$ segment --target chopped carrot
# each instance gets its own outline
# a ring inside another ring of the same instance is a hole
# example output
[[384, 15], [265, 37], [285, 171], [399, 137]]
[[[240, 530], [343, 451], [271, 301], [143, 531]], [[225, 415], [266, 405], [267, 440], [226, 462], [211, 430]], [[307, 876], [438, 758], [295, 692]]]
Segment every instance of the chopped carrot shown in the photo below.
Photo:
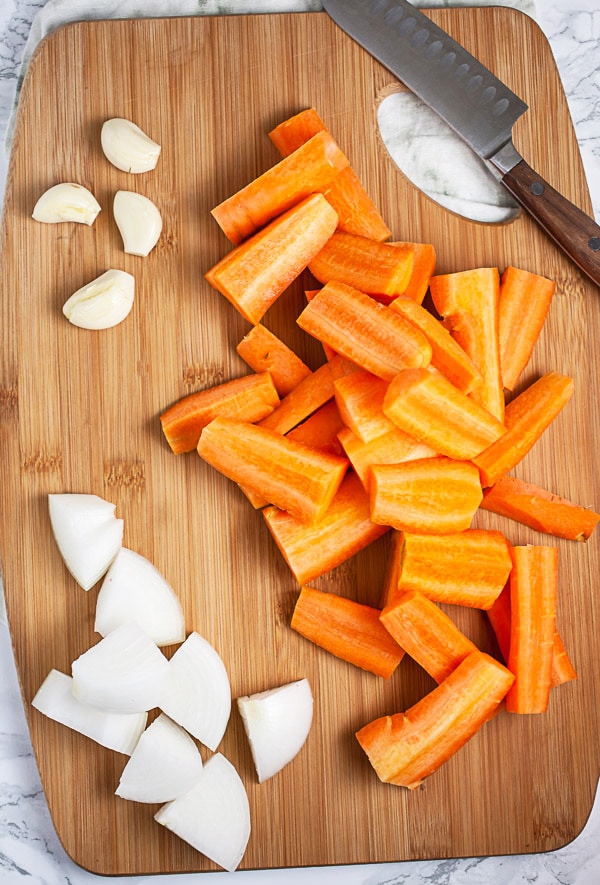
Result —
[[404, 656], [404, 652], [381, 623], [378, 609], [335, 594], [303, 586], [297, 600], [291, 621], [292, 629], [330, 653], [356, 666], [387, 679], [391, 676]]
[[515, 676], [515, 681], [506, 698], [506, 708], [508, 712], [526, 714], [546, 712], [552, 683], [552, 668], [557, 600], [558, 548], [528, 545], [514, 547], [512, 551], [513, 563], [510, 579], [510, 619], [511, 625], [508, 667]]
[[408, 590], [399, 595], [395, 602], [381, 611], [380, 620], [399, 645], [438, 683], [442, 682], [468, 654], [476, 650], [475, 644], [462, 633], [451, 618], [432, 600], [417, 590]]
[[396, 427], [392, 421], [384, 415], [382, 409], [384, 397], [389, 383], [365, 370], [361, 370], [346, 375], [334, 381], [334, 395], [341, 415], [345, 423], [362, 442], [369, 442]]
[[572, 681], [577, 678], [577, 673], [565, 647], [563, 640], [558, 631], [559, 630], [555, 630], [553, 642], [552, 675], [552, 683], [553, 687]]
[[523, 370], [529, 361], [549, 310], [556, 286], [555, 282], [539, 275], [509, 265], [503, 273], [500, 286], [499, 305], [499, 338], [501, 373], [504, 387], [513, 391]]
[[435, 369], [428, 367], [401, 370], [390, 383], [384, 398], [383, 412], [395, 424], [407, 433], [440, 453], [456, 459], [471, 459], [487, 448], [490, 444], [504, 435], [505, 427], [483, 407], [456, 388], [445, 376]]
[[573, 394], [574, 385], [572, 378], [555, 372], [549, 372], [533, 383], [507, 405], [504, 420], [507, 432], [472, 459], [480, 471], [482, 486], [486, 488], [493, 485], [520, 462], [564, 407]]
[[356, 737], [381, 781], [398, 785], [413, 790], [417, 788], [472, 737], [495, 713], [514, 680], [514, 676], [501, 664], [485, 653], [474, 651], [459, 664], [445, 680], [405, 712], [381, 717], [367, 724], [356, 733]]
[[276, 218], [264, 228], [234, 248], [205, 274], [207, 281], [231, 302], [247, 321], [253, 324], [259, 323], [268, 309], [300, 274], [331, 235], [337, 226], [337, 215], [321, 194], [313, 194]]
[[257, 324], [247, 333], [237, 346], [236, 350], [240, 357], [256, 372], [270, 372], [275, 387], [280, 397], [286, 396], [311, 370], [295, 352], [262, 324]]
[[366, 443], [352, 432], [349, 427], [343, 427], [338, 434], [338, 438], [345, 453], [364, 486], [368, 489], [370, 469], [374, 464], [395, 464], [405, 461], [436, 456], [436, 452], [424, 444], [419, 442], [400, 429], [395, 427], [386, 433]]
[[338, 566], [388, 532], [388, 527], [374, 524], [370, 518], [369, 499], [358, 477], [353, 473], [348, 472], [325, 514], [318, 523], [308, 524], [275, 507], [267, 507], [263, 512], [264, 519], [276, 544], [297, 581], [301, 584], [313, 580]]
[[484, 490], [484, 496], [481, 507], [505, 517], [519, 522], [537, 531], [571, 540], [584, 541], [590, 537], [600, 519], [600, 514], [528, 482], [509, 475], [503, 475], [490, 487]]
[[[340, 229], [380, 241], [388, 240], [391, 232], [351, 166], [346, 166], [333, 180], [323, 193], [338, 215]], [[328, 130], [325, 124], [314, 108], [308, 108], [282, 122], [269, 133], [272, 142], [283, 156], [287, 156], [318, 132]]]
[[369, 486], [371, 506], [371, 518], [375, 523], [388, 525], [402, 531], [444, 534], [462, 531], [470, 527], [474, 515], [481, 501], [482, 493], [477, 470], [468, 462], [454, 460], [446, 457], [438, 457], [414, 460], [392, 465], [372, 465]]
[[260, 425], [284, 434], [291, 430], [334, 396], [333, 378], [330, 363], [325, 363], [302, 379], [299, 384], [288, 393], [273, 412], [266, 416], [269, 420], [259, 421]]
[[432, 349], [431, 365], [442, 373], [453, 385], [466, 394], [470, 393], [482, 385], [483, 381], [481, 374], [471, 359], [437, 318], [432, 315], [428, 310], [405, 294], [392, 301], [390, 307], [402, 315], [421, 330], [430, 342]]
[[[403, 293], [403, 297], [409, 298], [415, 303], [421, 305], [429, 288], [429, 282], [435, 270], [436, 262], [436, 255], [434, 245], [426, 243], [412, 243], [414, 254], [413, 267], [408, 284]], [[391, 245], [405, 246], [405, 243], [392, 243]]]
[[476, 268], [469, 270], [435, 276], [430, 281], [431, 296], [436, 309], [444, 319], [444, 324], [472, 360], [483, 378], [483, 385], [473, 390], [472, 397], [502, 422], [504, 411], [504, 393], [501, 379], [500, 364], [498, 313], [499, 309], [499, 273], [497, 268]]
[[401, 368], [428, 365], [431, 358], [431, 347], [422, 333], [396, 313], [353, 287], [335, 281], [326, 284], [309, 302], [297, 319], [299, 326], [314, 337], [327, 344], [345, 358], [385, 380], [391, 380]]
[[240, 377], [189, 395], [182, 398], [161, 414], [160, 419], [163, 432], [174, 454], [191, 452], [196, 448], [203, 428], [214, 418], [218, 416], [232, 417], [244, 421], [255, 422], [273, 412], [279, 403], [279, 397], [268, 371]]
[[436, 602], [459, 605], [488, 610], [500, 594], [508, 579], [512, 566], [509, 543], [501, 532], [481, 529], [469, 529], [458, 533], [438, 535], [402, 532], [393, 553], [398, 559], [396, 571], [397, 588], [388, 588], [387, 606], [393, 604], [394, 600], [408, 590], [417, 590]]
[[211, 213], [227, 237], [234, 245], [238, 245], [277, 216], [288, 210], [311, 194], [323, 191], [343, 168], [348, 166], [348, 159], [328, 132], [321, 130], [285, 158], [214, 208]]
[[414, 246], [408, 243], [394, 245], [351, 234], [337, 230], [327, 241], [322, 248], [309, 263], [309, 270], [318, 281], [324, 284], [333, 280], [352, 286], [367, 294], [380, 294], [391, 298], [400, 295], [405, 291], [412, 275], [414, 260]]
[[335, 400], [330, 400], [319, 408], [304, 421], [288, 432], [287, 437], [297, 442], [336, 454], [345, 454], [337, 434], [343, 430], [344, 424], [339, 413]]
[[253, 424], [217, 417], [203, 429], [197, 449], [200, 456], [227, 477], [268, 501], [306, 521], [316, 521], [323, 516], [342, 481], [348, 465], [347, 459], [326, 453], [295, 442], [271, 430]]

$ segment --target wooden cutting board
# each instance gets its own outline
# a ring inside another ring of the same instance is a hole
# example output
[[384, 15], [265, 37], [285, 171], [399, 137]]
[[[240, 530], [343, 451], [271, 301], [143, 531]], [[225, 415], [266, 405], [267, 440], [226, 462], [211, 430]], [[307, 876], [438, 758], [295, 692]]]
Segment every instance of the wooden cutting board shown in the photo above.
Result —
[[[542, 716], [499, 715], [416, 793], [380, 784], [352, 733], [374, 716], [407, 708], [433, 686], [423, 672], [406, 660], [387, 683], [330, 657], [291, 631], [288, 624], [298, 590], [259, 516], [240, 493], [194, 455], [174, 457], [161, 436], [158, 413], [184, 394], [247, 372], [234, 347], [249, 327], [202, 277], [228, 247], [208, 210], [278, 159], [266, 132], [287, 116], [311, 104], [319, 110], [398, 238], [435, 243], [439, 272], [512, 263], [557, 279], [558, 287], [549, 319], [523, 383], [552, 368], [575, 377], [575, 398], [515, 472], [587, 506], [600, 507], [597, 469], [599, 294], [526, 217], [501, 226], [472, 223], [446, 212], [416, 190], [395, 167], [377, 133], [376, 106], [394, 79], [320, 13], [73, 24], [53, 34], [38, 49], [24, 84], [5, 200], [2, 234], [1, 554], [11, 632], [33, 743], [56, 830], [73, 860], [96, 873], [117, 874], [208, 870], [216, 867], [152, 821], [155, 809], [120, 800], [113, 795], [125, 759], [37, 714], [29, 702], [52, 666], [68, 672], [72, 660], [99, 639], [93, 632], [96, 589], [85, 594], [69, 576], [54, 545], [47, 513], [48, 492], [93, 492], [113, 502], [125, 523], [125, 544], [152, 560], [179, 593], [189, 629], [201, 632], [225, 658], [235, 697], [307, 676], [315, 697], [314, 727], [300, 755], [275, 778], [258, 786], [240, 718], [234, 710], [221, 749], [239, 769], [249, 792], [253, 829], [242, 868], [266, 868], [545, 851], [566, 844], [582, 829], [591, 808], [600, 761], [598, 637], [598, 536], [586, 544], [559, 542], [482, 513], [476, 523], [501, 528], [513, 543], [556, 543], [560, 550], [559, 626], [580, 677], [552, 693], [549, 713]], [[549, 46], [532, 20], [512, 10], [465, 9], [433, 11], [430, 16], [462, 41], [531, 105], [516, 127], [517, 146], [539, 173], [588, 212], [590, 204], [574, 133]], [[62, 304], [75, 289], [113, 265], [136, 275], [135, 309], [121, 326], [97, 333], [75, 329], [61, 315]], [[164, 214], [164, 235], [147, 260], [124, 255], [111, 214], [112, 195], [119, 188], [139, 190], [155, 200]], [[163, 145], [157, 170], [134, 178], [107, 164], [99, 145], [100, 124], [112, 115], [131, 118]], [[30, 217], [36, 199], [48, 185], [71, 179], [90, 187], [104, 208], [93, 227], [37, 225]], [[378, 602], [389, 542], [384, 539], [316, 584], [372, 604]], [[306, 276], [269, 313], [264, 322], [318, 366], [319, 352], [295, 327]], [[483, 648], [496, 651], [484, 614], [456, 609], [455, 619]]]

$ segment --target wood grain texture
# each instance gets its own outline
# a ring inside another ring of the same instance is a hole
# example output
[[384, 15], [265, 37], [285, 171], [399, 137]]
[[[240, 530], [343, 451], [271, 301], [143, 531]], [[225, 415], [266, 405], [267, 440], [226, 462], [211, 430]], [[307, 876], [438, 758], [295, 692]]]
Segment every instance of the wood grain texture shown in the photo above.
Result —
[[[38, 715], [29, 702], [51, 667], [68, 671], [71, 661], [92, 644], [96, 589], [85, 594], [67, 574], [52, 538], [47, 512], [48, 492], [92, 492], [115, 502], [125, 522], [125, 544], [151, 559], [181, 596], [188, 630], [200, 631], [224, 657], [236, 696], [307, 676], [315, 694], [315, 721], [305, 749], [278, 777], [258, 786], [239, 716], [234, 712], [221, 749], [237, 765], [249, 791], [253, 828], [242, 868], [265, 868], [545, 851], [567, 843], [582, 829], [592, 805], [600, 760], [598, 637], [598, 537], [584, 544], [556, 542], [560, 550], [559, 625], [580, 677], [553, 693], [547, 716], [499, 715], [416, 793], [380, 784], [352, 734], [372, 717], [408, 707], [433, 685], [408, 659], [388, 682], [327, 657], [289, 629], [289, 620], [298, 589], [257, 514], [239, 492], [195, 455], [174, 457], [163, 440], [157, 415], [184, 394], [248, 371], [234, 349], [249, 327], [203, 279], [203, 273], [228, 249], [209, 212], [211, 208], [278, 159], [266, 132], [287, 116], [311, 104], [318, 109], [386, 218], [395, 239], [434, 242], [440, 272], [511, 263], [556, 278], [558, 286], [549, 318], [523, 384], [551, 368], [574, 376], [576, 396], [515, 472], [587, 506], [600, 507], [597, 469], [599, 294], [526, 216], [501, 226], [471, 223], [438, 207], [414, 188], [395, 167], [377, 133], [376, 106], [395, 81], [382, 67], [338, 30], [323, 13], [81, 23], [60, 29], [40, 45], [23, 87], [2, 223], [0, 394], [2, 466], [0, 548], [12, 638], [33, 743], [57, 833], [74, 861], [99, 874], [210, 870], [216, 867], [152, 821], [153, 810], [113, 796], [125, 759]], [[508, 82], [531, 106], [514, 132], [517, 148], [545, 179], [589, 213], [591, 207], [568, 110], [549, 47], [534, 21], [510, 9], [433, 10], [430, 15]], [[71, 292], [112, 265], [134, 273], [137, 287], [135, 307], [124, 324], [100, 334], [77, 329], [65, 322], [60, 309]], [[117, 188], [139, 190], [156, 201], [164, 215], [164, 236], [147, 260], [124, 255], [110, 209]], [[100, 124], [109, 116], [128, 116], [163, 145], [157, 170], [135, 178], [115, 170], [104, 160], [99, 143]], [[93, 190], [104, 209], [93, 227], [38, 225], [29, 217], [39, 193], [60, 180], [76, 180]], [[377, 605], [388, 549], [386, 537], [317, 584]], [[265, 323], [317, 367], [320, 351], [295, 327], [305, 277], [268, 312]], [[495, 648], [482, 613], [455, 609], [456, 622], [487, 650]], [[476, 523], [502, 529], [513, 543], [547, 543], [547, 538], [483, 512]]]

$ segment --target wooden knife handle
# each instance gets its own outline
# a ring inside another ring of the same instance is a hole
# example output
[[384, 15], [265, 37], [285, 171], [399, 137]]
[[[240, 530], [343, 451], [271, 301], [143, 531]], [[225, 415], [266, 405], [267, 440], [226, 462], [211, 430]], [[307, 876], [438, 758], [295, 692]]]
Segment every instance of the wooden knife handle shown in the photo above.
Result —
[[592, 219], [555, 190], [524, 161], [520, 160], [517, 165], [503, 176], [502, 182], [520, 204], [573, 261], [596, 285], [600, 286], [600, 226]]

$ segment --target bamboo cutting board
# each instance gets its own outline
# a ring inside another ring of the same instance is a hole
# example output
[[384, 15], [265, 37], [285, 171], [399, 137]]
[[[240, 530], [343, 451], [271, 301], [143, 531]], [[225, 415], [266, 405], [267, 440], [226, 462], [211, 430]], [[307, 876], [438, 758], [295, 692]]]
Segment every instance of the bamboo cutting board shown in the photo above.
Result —
[[[64, 846], [77, 863], [97, 873], [116, 874], [211, 870], [216, 866], [152, 821], [155, 809], [115, 798], [114, 791], [125, 759], [37, 714], [29, 702], [52, 666], [68, 672], [72, 661], [99, 638], [92, 633], [96, 590], [85, 593], [68, 576], [53, 541], [47, 514], [48, 492], [93, 492], [113, 502], [125, 523], [124, 544], [152, 560], [183, 600], [188, 631], [197, 630], [213, 643], [227, 664], [235, 697], [308, 676], [315, 698], [314, 727], [300, 755], [276, 777], [258, 786], [239, 715], [234, 711], [221, 749], [238, 768], [249, 792], [253, 829], [242, 868], [266, 868], [545, 851], [566, 844], [582, 829], [591, 808], [599, 770], [598, 537], [583, 544], [556, 541], [482, 513], [477, 524], [501, 528], [513, 543], [556, 543], [560, 550], [559, 627], [580, 677], [554, 692], [546, 716], [498, 715], [416, 793], [380, 784], [352, 734], [373, 717], [407, 708], [433, 686], [428, 677], [407, 659], [387, 683], [328, 656], [291, 631], [288, 624], [298, 589], [260, 519], [237, 489], [193, 455], [174, 457], [163, 440], [157, 415], [182, 395], [248, 371], [234, 349], [249, 327], [204, 281], [203, 274], [228, 248], [208, 210], [278, 159], [266, 132], [287, 116], [313, 104], [324, 118], [398, 239], [434, 242], [440, 272], [511, 263], [554, 277], [558, 284], [552, 311], [523, 383], [552, 368], [575, 377], [575, 397], [515, 473], [585, 505], [600, 507], [597, 471], [599, 295], [526, 217], [502, 226], [472, 223], [444, 211], [416, 190], [395, 167], [377, 133], [376, 106], [394, 79], [321, 13], [73, 24], [51, 35], [38, 50], [23, 86], [2, 225], [1, 558], [12, 637], [32, 739], [54, 822]], [[433, 11], [430, 16], [462, 41], [531, 105], [515, 130], [517, 146], [539, 173], [586, 211], [591, 208], [568, 110], [549, 47], [534, 22], [513, 10], [465, 9]], [[61, 306], [71, 292], [113, 265], [136, 275], [135, 309], [121, 326], [97, 334], [72, 327], [61, 315]], [[165, 227], [158, 247], [146, 260], [124, 255], [111, 214], [112, 195], [119, 188], [141, 190], [161, 207]], [[163, 145], [157, 170], [135, 178], [119, 172], [105, 161], [99, 145], [100, 124], [110, 116], [128, 116]], [[93, 190], [104, 209], [93, 227], [38, 225], [29, 217], [39, 193], [60, 180], [75, 180]], [[388, 545], [386, 538], [316, 584], [377, 605]], [[295, 327], [306, 276], [267, 315], [264, 322], [317, 367], [320, 353]], [[456, 610], [456, 620], [485, 650], [496, 651], [483, 614]]]

